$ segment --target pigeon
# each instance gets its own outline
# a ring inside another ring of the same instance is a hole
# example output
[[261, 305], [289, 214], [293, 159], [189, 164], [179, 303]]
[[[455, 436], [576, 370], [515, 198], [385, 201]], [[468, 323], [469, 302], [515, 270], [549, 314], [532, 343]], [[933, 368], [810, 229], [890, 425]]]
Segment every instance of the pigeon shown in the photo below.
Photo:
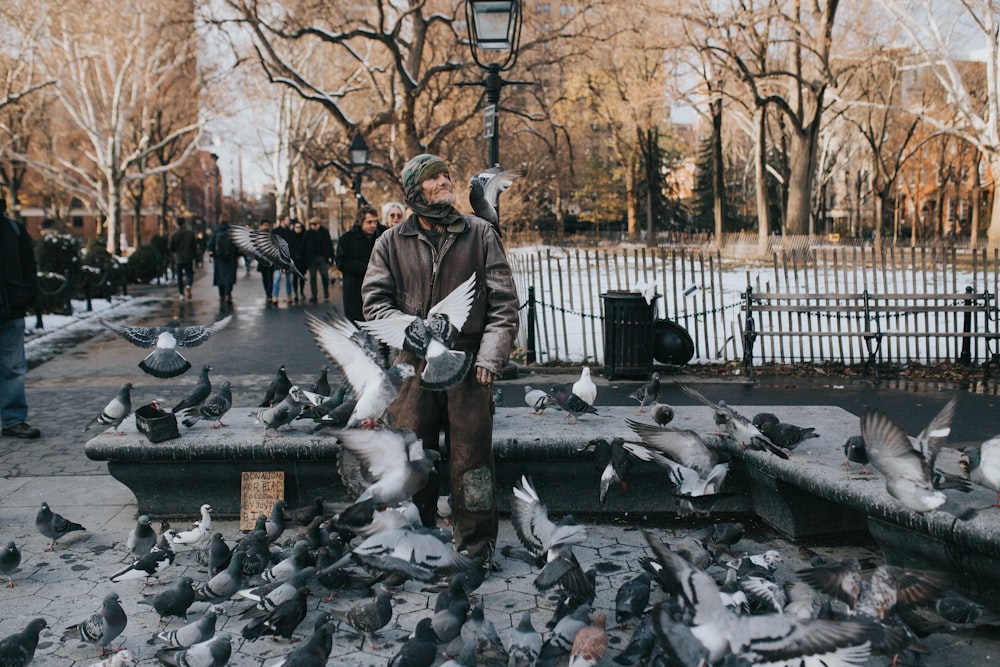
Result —
[[158, 542], [156, 546], [147, 553], [135, 559], [132, 563], [121, 570], [111, 575], [110, 581], [116, 583], [133, 579], [142, 579], [147, 582], [152, 577], [158, 577], [162, 572], [173, 564], [175, 559], [175, 554], [168, 541], [174, 531], [171, 529], [165, 533]]
[[255, 414], [257, 423], [263, 423], [265, 427], [264, 434], [266, 438], [270, 432], [280, 437], [279, 430], [286, 425], [292, 431], [291, 422], [297, 418], [301, 412], [304, 398], [298, 386], [293, 385], [289, 390], [286, 396], [278, 403], [272, 407], [261, 410]]
[[507, 648], [509, 658], [508, 667], [532, 667], [536, 662], [540, 654], [542, 643], [541, 635], [533, 628], [530, 611], [525, 611], [522, 615], [520, 622], [510, 635], [510, 642]]
[[789, 455], [777, 446], [745, 417], [726, 405], [724, 401], [715, 404], [695, 389], [686, 385], [681, 385], [681, 389], [690, 396], [705, 405], [713, 408], [715, 423], [723, 427], [726, 435], [742, 447], [759, 450], [765, 449], [785, 460]]
[[644, 613], [650, 597], [652, 576], [648, 572], [644, 572], [622, 585], [616, 594], [615, 609], [616, 622], [620, 628], [624, 628], [626, 623], [631, 619], [641, 617]]
[[331, 387], [328, 376], [329, 370], [329, 365], [323, 365], [319, 375], [314, 385], [313, 391], [326, 399], [332, 395]]
[[657, 639], [653, 629], [651, 616], [646, 616], [633, 633], [627, 645], [614, 659], [615, 663], [625, 665], [646, 664], [653, 651]]
[[114, 429], [116, 435], [124, 435], [118, 429], [120, 425], [132, 412], [131, 391], [133, 387], [132, 382], [125, 382], [120, 388], [117, 394], [104, 408], [102, 412], [89, 421], [83, 430], [88, 431], [93, 425], [98, 423], [105, 427], [109, 426]]
[[[563, 591], [558, 600], [556, 608], [546, 625], [551, 630], [563, 618], [572, 613], [581, 606], [589, 606], [593, 604], [596, 595], [579, 595], [565, 591]], [[590, 589], [596, 589], [596, 568], [592, 567], [585, 572], [584, 575], [590, 583]]]
[[581, 605], [569, 615], [560, 619], [544, 642], [539, 653], [539, 658], [553, 661], [563, 655], [568, 654], [571, 650], [577, 634], [589, 624], [590, 605]]
[[589, 367], [583, 366], [581, 370], [581, 376], [572, 386], [572, 392], [578, 396], [589, 405], [594, 406], [597, 394], [597, 387], [591, 377], [591, 372]]
[[239, 225], [229, 225], [229, 232], [230, 239], [240, 252], [257, 260], [261, 264], [275, 267], [294, 274], [304, 281], [307, 280], [294, 263], [287, 241], [280, 236], [267, 230], [261, 230]]
[[178, 547], [182, 549], [189, 548], [199, 548], [210, 541], [212, 532], [212, 513], [213, 509], [211, 505], [206, 503], [200, 506], [200, 520], [194, 521], [191, 529], [174, 533], [171, 542], [174, 547]]
[[309, 550], [309, 544], [305, 541], [298, 541], [293, 546], [291, 554], [277, 563], [267, 567], [261, 575], [264, 581], [273, 582], [287, 581], [304, 569], [312, 565], [313, 557]]
[[130, 667], [135, 664], [135, 659], [127, 649], [122, 649], [97, 662], [89, 666], [92, 667]]
[[458, 384], [466, 374], [473, 361], [472, 354], [451, 349], [467, 318], [476, 293], [476, 276], [474, 272], [462, 283], [429, 309], [426, 320], [415, 315], [399, 314], [358, 323], [359, 327], [393, 348], [407, 351], [427, 362], [420, 376], [420, 385], [430, 390], [447, 390]]
[[209, 373], [213, 368], [207, 364], [202, 367], [199, 378], [193, 390], [173, 408], [172, 413], [177, 414], [184, 410], [191, 408], [196, 408], [202, 404], [211, 394], [211, 383], [209, 377]]
[[[469, 599], [465, 594], [450, 599], [443, 608], [436, 606], [436, 610], [431, 619], [433, 629], [439, 643], [450, 643], [460, 636], [463, 626], [466, 621], [470, 607]], [[440, 598], [437, 605], [440, 605]]]
[[575, 424], [578, 416], [585, 414], [598, 414], [596, 409], [584, 401], [563, 384], [554, 384], [549, 391], [549, 395], [555, 402], [559, 408], [567, 413], [564, 421], [572, 419], [570, 423]]
[[21, 562], [22, 555], [14, 541], [9, 541], [7, 545], [0, 554], [0, 575], [6, 576], [8, 580], [6, 587], [12, 589], [15, 585], [12, 578], [12, 574], [16, 571]]
[[570, 654], [569, 667], [592, 667], [598, 663], [607, 651], [608, 647], [608, 639], [605, 627], [606, 617], [604, 613], [597, 613], [590, 624], [579, 631], [574, 640]]
[[228, 632], [220, 632], [209, 639], [185, 648], [164, 648], [157, 651], [156, 656], [162, 664], [172, 667], [221, 667], [227, 663], [232, 653], [231, 636]]
[[654, 422], [659, 426], [663, 427], [670, 423], [674, 417], [674, 410], [670, 405], [658, 402], [654, 402], [650, 409], [650, 414]]
[[315, 517], [323, 517], [325, 513], [325, 498], [321, 496], [316, 496], [311, 503], [294, 509], [289, 510], [285, 513], [289, 517], [299, 526], [305, 527], [309, 526]]
[[244, 553], [242, 572], [245, 577], [250, 577], [261, 575], [270, 564], [271, 556], [265, 530], [254, 530], [240, 541], [235, 551]]
[[524, 170], [510, 169], [505, 169], [497, 165], [485, 170], [471, 177], [470, 182], [469, 202], [475, 215], [489, 222], [499, 234], [499, 216], [497, 210], [499, 195], [513, 184], [515, 179], [525, 175]]
[[50, 551], [55, 548], [57, 540], [68, 533], [76, 531], [86, 531], [85, 527], [67, 519], [61, 515], [52, 511], [47, 503], [43, 501], [35, 518], [35, 527], [43, 536], [48, 537], [51, 541], [43, 550]]
[[196, 601], [223, 602], [234, 596], [243, 584], [243, 563], [246, 553], [236, 549], [227, 568], [196, 588]]
[[507, 663], [506, 651], [493, 622], [485, 617], [483, 598], [479, 596], [477, 603], [472, 609], [466, 623], [461, 627], [460, 637], [463, 645], [472, 642], [476, 648], [477, 663], [486, 665]]
[[[868, 657], [872, 627], [869, 623], [846, 621], [802, 620], [783, 614], [762, 614], [751, 616], [738, 616], [724, 606], [717, 586], [709, 575], [695, 567], [643, 530], [643, 534], [653, 551], [657, 561], [663, 568], [664, 575], [671, 583], [670, 589], [692, 615], [691, 637], [707, 655], [709, 662], [717, 664], [730, 655], [755, 663], [767, 663], [785, 661], [806, 664], [829, 664], [862, 665]], [[676, 622], [662, 604], [653, 619], [654, 629], [663, 642]]]
[[271, 511], [265, 521], [265, 532], [269, 542], [274, 543], [285, 532], [285, 516], [284, 512], [288, 505], [284, 499], [278, 499], [273, 503]]
[[192, 365], [178, 352], [177, 348], [191, 348], [200, 345], [227, 326], [232, 318], [232, 314], [208, 326], [195, 325], [181, 326], [178, 320], [170, 320], [163, 326], [150, 327], [104, 324], [127, 341], [141, 348], [156, 348], [137, 365], [148, 374], [162, 379], [175, 377], [185, 373]]
[[252, 641], [266, 635], [281, 637], [290, 640], [299, 624], [305, 619], [307, 612], [307, 599], [310, 592], [308, 587], [303, 586], [295, 591], [294, 596], [278, 604], [266, 614], [253, 619], [242, 629], [241, 634], [244, 639]]
[[461, 647], [461, 650], [456, 658], [441, 663], [441, 667], [477, 667], [476, 645], [472, 642], [468, 642]]
[[553, 404], [554, 402], [545, 391], [539, 389], [535, 389], [530, 385], [525, 385], [524, 389], [525, 397], [525, 402], [531, 409], [530, 414], [535, 415], [541, 415], [547, 407]]
[[331, 567], [335, 569], [342, 567], [352, 560], [373, 569], [399, 574], [421, 581], [433, 581], [441, 576], [473, 569], [476, 561], [443, 542], [433, 530], [402, 528], [382, 532], [368, 538], [353, 548], [341, 559]]
[[137, 602], [152, 606], [159, 616], [161, 623], [172, 616], [187, 620], [187, 612], [195, 600], [195, 593], [193, 579], [185, 576], [175, 581], [173, 585], [157, 594], [152, 596], [147, 596]]
[[205, 548], [207, 551], [207, 563], [209, 576], [213, 576], [217, 574], [227, 567], [231, 558], [232, 552], [229, 546], [224, 541], [221, 533], [217, 532], [211, 536], [209, 543]]
[[182, 421], [183, 425], [189, 428], [202, 419], [206, 419], [214, 421], [212, 429], [228, 426], [222, 422], [222, 417], [228, 412], [232, 405], [231, 382], [224, 381], [219, 391], [197, 408], [192, 408], [185, 411]]
[[946, 502], [946, 495], [935, 487], [933, 478], [934, 464], [939, 450], [950, 431], [950, 426], [954, 413], [955, 399], [951, 399], [913, 443], [899, 425], [882, 410], [866, 407], [861, 416], [861, 432], [867, 457], [871, 462], [885, 477], [886, 488], [889, 494], [914, 511], [925, 512], [937, 509]]
[[431, 667], [436, 658], [437, 652], [437, 645], [430, 618], [422, 618], [418, 622], [413, 634], [404, 644], [389, 663], [389, 667]]
[[361, 643], [358, 648], [362, 648], [367, 638], [372, 649], [378, 649], [374, 642], [377, 632], [388, 624], [392, 617], [391, 592], [381, 587], [377, 591], [375, 598], [357, 605], [344, 612], [334, 611], [333, 616], [337, 621], [348, 625], [361, 636]]
[[30, 621], [22, 631], [3, 638], [0, 642], [0, 665], [7, 667], [26, 667], [32, 660], [39, 641], [41, 630], [49, 627], [43, 618], [37, 618]]
[[325, 667], [332, 651], [334, 625], [328, 621], [329, 615], [324, 613], [320, 616], [323, 621], [318, 624], [310, 635], [279, 662], [270, 664], [269, 667]]
[[610, 443], [603, 439], [596, 439], [588, 443], [594, 446], [595, 454], [595, 465], [602, 471], [599, 488], [599, 502], [603, 508], [608, 492], [613, 484], [619, 484], [623, 490], [627, 489], [625, 478], [631, 463], [631, 459], [627, 451], [624, 447], [624, 438], [614, 438]]
[[163, 631], [157, 634], [155, 638], [147, 643], [159, 642], [175, 648], [185, 648], [207, 640], [214, 636], [218, 617], [224, 609], [220, 606], [212, 605], [201, 618], [172, 631]]
[[126, 540], [126, 547], [131, 555], [138, 557], [149, 553], [156, 544], [157, 540], [157, 534], [151, 525], [149, 516], [145, 515], [141, 515], [138, 519], [136, 525], [129, 533]]
[[265, 395], [261, 403], [258, 407], [264, 408], [268, 408], [273, 406], [284, 399], [293, 385], [287, 375], [285, 366], [281, 365], [277, 370], [274, 377], [266, 390]]
[[271, 582], [252, 589], [246, 589], [236, 592], [241, 597], [252, 600], [257, 603], [242, 613], [239, 617], [245, 619], [263, 616], [285, 601], [294, 598], [299, 590], [305, 587], [309, 580], [317, 572], [314, 566], [308, 566], [287, 580]]
[[382, 419], [389, 405], [396, 396], [403, 380], [416, 374], [411, 364], [400, 364], [386, 370], [381, 366], [379, 348], [367, 333], [360, 330], [337, 311], [332, 311], [327, 322], [306, 313], [307, 325], [313, 333], [318, 345], [324, 353], [342, 369], [344, 377], [351, 386], [357, 402], [345, 426], [351, 428], [359, 423], [373, 425]]
[[[423, 449], [422, 442], [411, 430], [372, 429], [334, 431], [340, 443], [358, 462], [362, 490], [356, 502], [373, 499], [376, 504], [393, 505], [407, 500], [425, 487], [434, 468], [434, 462]], [[339, 467], [346, 486], [352, 489], [355, 485], [350, 480], [355, 474], [350, 462], [341, 457]]]
[[995, 436], [977, 447], [968, 447], [961, 450], [965, 456], [965, 465], [969, 478], [974, 482], [997, 492], [997, 501], [996, 506], [1000, 507], [1000, 436]]
[[773, 442], [780, 447], [791, 450], [805, 439], [821, 437], [815, 431], [815, 427], [801, 427], [785, 422], [781, 422], [777, 416], [772, 413], [757, 413], [750, 422]]
[[583, 526], [576, 524], [572, 516], [566, 516], [556, 525], [549, 520], [547, 512], [531, 482], [525, 475], [513, 489], [514, 496], [511, 508], [512, 523], [521, 542], [536, 558], [544, 559], [544, 566], [534, 582], [535, 587], [545, 591], [558, 583], [567, 591], [585, 597], [594, 597], [593, 585], [584, 574], [572, 550], [572, 545], [586, 542], [587, 532]]
[[107, 655], [110, 651], [111, 644], [124, 630], [127, 624], [127, 616], [119, 601], [119, 595], [115, 592], [110, 592], [104, 598], [101, 608], [86, 620], [67, 628], [65, 635], [68, 638], [77, 638], [100, 646], [102, 656]]
[[628, 419], [627, 424], [642, 440], [642, 444], [626, 442], [623, 446], [630, 454], [643, 461], [652, 461], [669, 471], [670, 478], [676, 488], [674, 494], [687, 500], [719, 494], [728, 473], [728, 463], [720, 462], [718, 454], [707, 447], [701, 437], [694, 431], [653, 426]]
[[647, 407], [651, 406], [658, 401], [660, 392], [660, 373], [653, 370], [646, 384], [639, 387], [628, 396], [639, 403], [639, 413], [644, 413]]

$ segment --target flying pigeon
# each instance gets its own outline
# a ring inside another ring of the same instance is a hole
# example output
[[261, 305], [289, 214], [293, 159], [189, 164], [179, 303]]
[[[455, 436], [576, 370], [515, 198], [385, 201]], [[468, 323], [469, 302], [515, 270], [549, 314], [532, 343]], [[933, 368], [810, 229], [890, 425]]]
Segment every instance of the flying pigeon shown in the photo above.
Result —
[[646, 408], [658, 401], [660, 390], [660, 375], [658, 371], [653, 371], [650, 376], [646, 384], [642, 385], [632, 392], [629, 397], [635, 400], [639, 403], [639, 413], [644, 413]]
[[607, 651], [608, 647], [608, 638], [605, 628], [606, 617], [604, 613], [597, 613], [589, 625], [581, 629], [574, 639], [570, 655], [569, 667], [592, 667], [598, 663]]
[[522, 476], [518, 485], [513, 488], [514, 497], [511, 507], [512, 523], [521, 542], [536, 558], [543, 559], [544, 566], [533, 584], [540, 590], [547, 590], [558, 583], [567, 591], [586, 597], [594, 595], [593, 585], [584, 574], [572, 550], [572, 545], [585, 543], [587, 537], [586, 528], [576, 524], [572, 516], [563, 517], [559, 524], [552, 523], [531, 482], [526, 476]]
[[977, 447], [967, 447], [962, 450], [966, 458], [965, 462], [969, 478], [974, 482], [997, 492], [997, 506], [1000, 507], [1000, 436], [995, 436]]
[[189, 428], [202, 419], [208, 419], [213, 421], [212, 428], [226, 427], [221, 418], [228, 412], [232, 405], [231, 381], [225, 381], [218, 392], [196, 408], [191, 408], [185, 411], [182, 420], [183, 425]]
[[355, 606], [344, 612], [334, 611], [333, 616], [339, 621], [347, 624], [361, 635], [361, 647], [367, 638], [372, 649], [378, 649], [374, 642], [377, 632], [388, 624], [392, 616], [391, 593], [383, 588], [379, 588], [375, 598]]
[[104, 598], [101, 608], [86, 620], [67, 628], [64, 636], [68, 638], [77, 638], [100, 646], [102, 656], [107, 655], [110, 651], [111, 644], [124, 630], [127, 624], [127, 616], [119, 601], [119, 595], [115, 592], [110, 592]]
[[[393, 505], [407, 500], [424, 488], [434, 467], [432, 460], [423, 449], [422, 442], [412, 431], [384, 429], [350, 429], [334, 432], [340, 443], [360, 464], [361, 490], [356, 502], [372, 499], [378, 504]], [[354, 488], [354, 473], [347, 458], [342, 456], [338, 466], [347, 488]]]
[[211, 394], [211, 383], [209, 377], [209, 373], [213, 368], [207, 364], [202, 367], [197, 383], [191, 393], [183, 399], [171, 410], [175, 414], [179, 413], [183, 410], [200, 406]]
[[106, 405], [101, 413], [89, 421], [83, 430], [87, 432], [95, 423], [99, 423], [105, 427], [109, 426], [114, 429], [116, 435], [124, 435], [117, 430], [120, 425], [128, 416], [132, 412], [131, 391], [133, 387], [132, 382], [125, 382], [120, 388], [116, 396]]
[[274, 377], [266, 390], [265, 395], [261, 403], [258, 407], [265, 408], [271, 407], [276, 403], [282, 401], [287, 395], [292, 386], [292, 381], [287, 377], [285, 365], [281, 365], [277, 370]]
[[199, 346], [230, 323], [232, 314], [208, 326], [197, 325], [183, 326], [176, 320], [170, 320], [163, 326], [151, 327], [103, 324], [127, 341], [141, 348], [156, 348], [137, 365], [148, 374], [158, 378], [170, 378], [178, 376], [190, 369], [191, 365], [177, 350], [177, 348], [190, 348]]
[[525, 403], [532, 409], [530, 414], [537, 415], [541, 415], [547, 407], [553, 403], [547, 392], [539, 389], [535, 389], [530, 385], [525, 385], [524, 389], [525, 395]]
[[241, 634], [244, 639], [253, 641], [263, 636], [283, 637], [289, 640], [300, 623], [304, 620], [307, 613], [307, 599], [310, 592], [308, 587], [304, 586], [296, 590], [292, 598], [283, 601], [264, 615], [255, 618], [242, 628]]
[[149, 516], [145, 515], [140, 515], [135, 526], [129, 533], [126, 540], [126, 547], [132, 556], [138, 557], [150, 552], [156, 544], [157, 540], [157, 534], [151, 525]]
[[389, 663], [389, 667], [430, 667], [436, 658], [437, 652], [437, 645], [430, 618], [426, 617], [419, 620], [412, 636], [407, 640]]
[[306, 313], [307, 325], [313, 333], [318, 345], [324, 353], [342, 369], [344, 377], [351, 386], [357, 402], [346, 424], [347, 429], [363, 422], [368, 425], [373, 425], [382, 419], [389, 405], [396, 396], [403, 379], [414, 376], [414, 367], [409, 364], [399, 364], [387, 370], [381, 366], [378, 346], [367, 333], [360, 330], [337, 311], [332, 311], [326, 322]]
[[681, 389], [691, 397], [709, 407], [713, 408], [715, 422], [723, 428], [727, 436], [741, 446], [758, 450], [765, 449], [785, 460], [789, 455], [776, 445], [745, 417], [731, 408], [723, 401], [714, 403], [692, 387], [685, 385], [681, 385]]
[[597, 410], [592, 406], [588, 404], [573, 392], [564, 384], [554, 384], [549, 391], [549, 395], [555, 402], [559, 408], [567, 413], [564, 421], [572, 419], [571, 424], [575, 424], [578, 416], [585, 414], [597, 414]]
[[228, 662], [232, 652], [231, 635], [227, 632], [220, 632], [209, 639], [185, 648], [165, 648], [157, 651], [156, 656], [162, 664], [172, 667], [221, 667]]
[[416, 529], [402, 528], [375, 534], [354, 547], [332, 567], [336, 569], [345, 565], [352, 560], [374, 569], [403, 575], [421, 581], [432, 581], [443, 575], [472, 569], [477, 562], [465, 554], [460, 553], [440, 539], [436, 532], [428, 529]]
[[429, 309], [426, 320], [414, 315], [400, 314], [359, 323], [359, 327], [393, 348], [404, 350], [426, 360], [426, 365], [420, 376], [420, 386], [433, 390], [446, 390], [458, 384], [467, 373], [473, 359], [470, 353], [451, 349], [468, 316], [476, 292], [476, 276], [475, 273]]
[[590, 368], [584, 365], [581, 370], [581, 376], [572, 386], [572, 392], [578, 396], [589, 405], [594, 406], [597, 394], [597, 386], [592, 380]]
[[187, 611], [195, 601], [194, 583], [192, 577], [182, 577], [174, 582], [172, 586], [152, 596], [147, 596], [139, 600], [137, 604], [144, 604], [152, 606], [159, 616], [161, 623], [172, 616], [187, 620]]
[[36, 515], [35, 522], [36, 529], [44, 536], [49, 538], [51, 541], [43, 550], [50, 551], [54, 549], [57, 540], [70, 532], [77, 531], [87, 531], [83, 526], [67, 519], [61, 515], [52, 511], [47, 503], [43, 501]]
[[631, 459], [624, 446], [624, 439], [615, 437], [610, 443], [604, 439], [596, 439], [588, 443], [594, 446], [595, 462], [598, 469], [602, 471], [599, 489], [599, 502], [603, 508], [608, 492], [613, 484], [620, 484], [622, 489], [627, 489], [627, 483], [625, 477], [630, 466]]
[[510, 187], [515, 179], [525, 175], [524, 170], [510, 169], [504, 169], [498, 165], [489, 168], [471, 177], [470, 184], [469, 202], [475, 215], [489, 222], [499, 232], [499, 218], [497, 210], [497, 206], [500, 193]]
[[293, 429], [290, 425], [301, 413], [304, 398], [298, 387], [293, 385], [282, 400], [272, 407], [263, 409], [256, 413], [256, 421], [265, 425], [264, 433], [265, 437], [270, 433], [280, 437], [279, 430], [284, 426]]
[[9, 541], [7, 545], [0, 554], [0, 575], [7, 576], [8, 580], [6, 587], [12, 589], [15, 585], [13, 582], [12, 575], [17, 569], [21, 562], [22, 555], [14, 541]]
[[229, 232], [230, 239], [241, 253], [249, 256], [261, 263], [279, 268], [294, 274], [304, 281], [306, 280], [294, 262], [287, 242], [281, 236], [266, 230], [253, 229], [245, 226], [235, 225], [229, 225]]
[[43, 618], [37, 618], [30, 621], [23, 631], [4, 637], [0, 642], [0, 664], [11, 667], [24, 667], [31, 662], [38, 644], [41, 630], [49, 627]]
[[510, 667], [529, 667], [536, 664], [542, 645], [541, 635], [533, 628], [530, 611], [525, 611], [517, 627], [512, 631], [507, 649]]
[[213, 604], [200, 619], [189, 623], [176, 630], [168, 631], [163, 631], [157, 634], [154, 640], [150, 640], [148, 643], [160, 642], [174, 648], [185, 648], [210, 639], [215, 633], [218, 616], [222, 613], [223, 607]]

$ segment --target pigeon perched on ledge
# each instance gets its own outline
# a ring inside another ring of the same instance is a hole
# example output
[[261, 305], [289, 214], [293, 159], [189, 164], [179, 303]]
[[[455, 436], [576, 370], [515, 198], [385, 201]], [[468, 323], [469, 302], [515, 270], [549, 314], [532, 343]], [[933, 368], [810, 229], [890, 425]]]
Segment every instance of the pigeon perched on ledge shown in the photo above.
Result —
[[171, 378], [181, 375], [191, 368], [191, 364], [178, 352], [176, 348], [189, 348], [199, 346], [230, 323], [232, 314], [208, 326], [195, 325], [181, 326], [178, 320], [170, 320], [163, 326], [148, 327], [142, 326], [113, 325], [102, 321], [104, 325], [132, 344], [142, 348], [156, 348], [137, 365], [148, 374], [158, 378]]
[[232, 405], [231, 382], [225, 381], [217, 393], [196, 408], [190, 408], [182, 412], [182, 424], [189, 428], [202, 419], [208, 419], [214, 421], [212, 428], [218, 428], [227, 426], [222, 422], [222, 417], [228, 412]]
[[200, 374], [199, 379], [191, 393], [182, 400], [173, 408], [172, 412], [176, 414], [188, 408], [195, 408], [201, 405], [211, 394], [212, 386], [208, 374], [213, 368], [207, 364], [202, 367]]
[[120, 388], [117, 394], [104, 408], [101, 413], [90, 420], [82, 430], [88, 431], [93, 425], [98, 423], [106, 427], [109, 426], [114, 429], [116, 435], [123, 435], [117, 429], [132, 411], [131, 392], [133, 386], [131, 382], [126, 382]]

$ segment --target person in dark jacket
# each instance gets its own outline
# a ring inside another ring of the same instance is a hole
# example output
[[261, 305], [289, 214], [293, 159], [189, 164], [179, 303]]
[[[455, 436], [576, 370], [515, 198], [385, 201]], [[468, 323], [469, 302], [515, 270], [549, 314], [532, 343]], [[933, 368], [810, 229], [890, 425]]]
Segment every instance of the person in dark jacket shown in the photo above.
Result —
[[328, 229], [317, 219], [311, 219], [306, 233], [303, 254], [308, 271], [311, 295], [310, 302], [315, 304], [318, 300], [317, 279], [317, 274], [319, 275], [323, 290], [325, 300], [329, 300], [329, 267], [334, 255], [333, 245]]
[[239, 254], [229, 235], [229, 225], [227, 220], [222, 219], [213, 231], [208, 246], [209, 253], [213, 260], [213, 285], [217, 286], [221, 303], [233, 304], [232, 290], [237, 278], [237, 273]]
[[[276, 306], [279, 304], [279, 300], [282, 278], [284, 275], [286, 286], [286, 302], [291, 304], [292, 298], [293, 284], [294, 274], [290, 273], [283, 269], [279, 269], [274, 272], [274, 281], [272, 289], [272, 304]], [[282, 238], [290, 245], [292, 233], [290, 217], [286, 216], [280, 219], [278, 225], [273, 231], [274, 234]]]
[[[274, 266], [268, 262], [257, 261], [257, 270], [261, 275], [265, 297], [265, 305], [270, 308], [272, 304], [272, 292], [274, 281]], [[260, 231], [271, 232], [271, 222], [268, 220], [262, 220], [259, 226]]]
[[336, 265], [343, 275], [343, 304], [345, 316], [352, 321], [364, 321], [362, 308], [362, 284], [375, 241], [386, 228], [379, 224], [378, 215], [374, 209], [366, 205], [361, 205], [356, 214], [355, 225], [340, 237], [336, 251]]
[[181, 299], [191, 299], [194, 274], [194, 263], [197, 250], [197, 240], [194, 233], [187, 227], [185, 218], [178, 218], [176, 222], [177, 228], [170, 237], [168, 243], [168, 249], [173, 254], [179, 294]]
[[[292, 234], [288, 240], [290, 256], [299, 272], [305, 275], [306, 268], [304, 256], [305, 238], [305, 231], [303, 223], [297, 220], [292, 223]], [[288, 277], [292, 280], [294, 303], [298, 304], [301, 301], [305, 302], [305, 280], [294, 274]]]
[[32, 241], [24, 225], [6, 216], [6, 199], [0, 195], [0, 415], [3, 436], [28, 439], [39, 438], [40, 430], [27, 423], [28, 408], [25, 387], [27, 368], [24, 344], [25, 318], [28, 307], [35, 304], [38, 290], [37, 272]]

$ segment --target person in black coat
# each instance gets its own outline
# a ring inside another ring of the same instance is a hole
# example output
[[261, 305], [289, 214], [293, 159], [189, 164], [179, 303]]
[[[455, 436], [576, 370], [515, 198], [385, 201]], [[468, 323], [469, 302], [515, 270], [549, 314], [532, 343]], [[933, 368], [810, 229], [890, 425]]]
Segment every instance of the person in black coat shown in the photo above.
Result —
[[361, 287], [375, 241], [387, 229], [378, 221], [378, 215], [374, 209], [366, 205], [360, 205], [356, 216], [355, 225], [340, 237], [336, 251], [336, 265], [343, 275], [343, 304], [345, 316], [352, 321], [363, 321]]
[[309, 274], [311, 295], [310, 302], [316, 303], [318, 299], [317, 286], [317, 273], [321, 280], [325, 300], [329, 300], [329, 266], [334, 257], [334, 251], [332, 242], [329, 232], [318, 219], [311, 219], [306, 234], [303, 255]]
[[[290, 254], [293, 261], [299, 272], [305, 275], [306, 265], [304, 256], [305, 238], [305, 230], [302, 221], [295, 220], [292, 224], [292, 233], [288, 241]], [[297, 305], [301, 300], [305, 302], [305, 282], [303, 278], [293, 274], [291, 278], [293, 282], [293, 289], [294, 301]]]
[[26, 422], [28, 411], [25, 387], [27, 368], [24, 343], [25, 325], [24, 318], [28, 308], [36, 303], [38, 288], [37, 271], [32, 240], [23, 224], [6, 216], [6, 199], [0, 195], [0, 416], [3, 436], [27, 439], [39, 438], [40, 431]]
[[217, 286], [221, 303], [233, 304], [232, 289], [236, 282], [239, 254], [229, 235], [229, 225], [227, 220], [222, 219], [213, 231], [208, 244], [209, 253], [213, 261], [213, 285]]

